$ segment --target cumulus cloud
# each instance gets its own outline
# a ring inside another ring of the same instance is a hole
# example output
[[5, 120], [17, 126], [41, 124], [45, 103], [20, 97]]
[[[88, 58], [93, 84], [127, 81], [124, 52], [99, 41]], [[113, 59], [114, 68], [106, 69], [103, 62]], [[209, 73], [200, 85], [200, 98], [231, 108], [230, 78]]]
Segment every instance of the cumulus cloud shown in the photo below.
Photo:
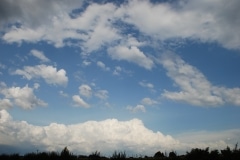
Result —
[[160, 62], [167, 71], [167, 75], [171, 78], [180, 89], [180, 92], [173, 92], [166, 90], [162, 95], [163, 97], [174, 100], [186, 102], [192, 105], [201, 106], [219, 106], [228, 103], [235, 105], [240, 106], [240, 100], [239, 102], [240, 94], [240, 88], [228, 88], [215, 86], [209, 82], [205, 76], [196, 68], [192, 66], [187, 63], [174, 53], [167, 53], [162, 55]]
[[[10, 0], [3, 0], [1, 1], [0, 12], [0, 25], [6, 25], [4, 24], [9, 23], [11, 24], [16, 22], [21, 23], [27, 26], [34, 27], [36, 27], [43, 24], [48, 23], [51, 18], [57, 15], [62, 13], [62, 11], [69, 12], [77, 6], [79, 7], [83, 4], [77, 0], [74, 0], [70, 2], [66, 0], [61, 0], [57, 1], [53, 0], [49, 1], [45, 0], [41, 1], [41, 2], [37, 0], [32, 0], [29, 4], [28, 0], [17, 1], [17, 2]], [[38, 8], [32, 7], [34, 6], [38, 6]]]
[[85, 66], [88, 66], [92, 64], [90, 63], [92, 62], [85, 60], [81, 63]]
[[129, 47], [123, 46], [117, 46], [108, 49], [108, 53], [112, 59], [121, 60], [126, 60], [126, 61], [134, 63], [146, 69], [150, 70], [154, 66], [154, 62], [141, 51], [140, 51], [138, 47], [134, 46]]
[[29, 80], [33, 79], [34, 78], [42, 78], [44, 79], [46, 83], [56, 85], [61, 85], [66, 86], [68, 82], [68, 77], [66, 76], [66, 72], [64, 69], [56, 70], [58, 69], [52, 66], [49, 66], [45, 65], [41, 64], [43, 65], [30, 66], [26, 66], [22, 69], [17, 69], [13, 74], [17, 75], [21, 75], [25, 78]]
[[127, 106], [126, 109], [134, 113], [141, 112], [146, 112], [146, 110], [144, 106], [145, 105], [136, 105], [135, 107], [131, 106]]
[[120, 75], [120, 73], [122, 70], [123, 69], [119, 66], [116, 66], [113, 72], [113, 75]]
[[10, 115], [5, 110], [1, 110], [0, 113], [1, 133], [0, 131], [1, 137], [5, 138], [4, 143], [10, 143], [10, 145], [13, 140], [16, 144], [22, 144], [26, 143], [31, 144], [38, 148], [41, 147], [45, 150], [61, 150], [64, 146], [68, 146], [71, 151], [84, 153], [89, 154], [93, 151], [98, 149], [101, 153], [110, 155], [114, 150], [123, 150], [127, 151], [131, 153], [137, 153], [154, 154], [154, 152], [162, 148], [169, 149], [172, 145], [180, 143], [169, 135], [165, 135], [160, 132], [154, 132], [146, 128], [142, 122], [138, 119], [134, 119], [127, 121], [119, 121], [115, 119], [109, 119], [102, 121], [88, 121], [88, 122], [71, 125], [68, 125], [53, 123], [47, 126], [35, 126], [23, 121], [13, 121]]
[[141, 100], [141, 102], [142, 104], [151, 106], [154, 105], [158, 104], [158, 102], [148, 97], [144, 98]]
[[110, 69], [110, 68], [106, 66], [103, 62], [99, 61], [97, 62], [97, 66], [106, 71], [109, 71]]
[[72, 97], [73, 103], [74, 101], [74, 106], [85, 107], [83, 108], [88, 108], [90, 107], [90, 103], [89, 105], [88, 103], [84, 101], [84, 99], [79, 96], [90, 99], [97, 98], [101, 100], [105, 100], [104, 101], [109, 97], [108, 95], [108, 91], [106, 90], [96, 89], [94, 82], [93, 84], [90, 84], [94, 87], [92, 89], [91, 86], [87, 85], [88, 84], [83, 84], [79, 86], [79, 95], [75, 95]]
[[[76, 40], [78, 46], [81, 47], [84, 53], [89, 53], [97, 50], [107, 44], [115, 44], [124, 37], [126, 26], [133, 26], [136, 31], [145, 36], [162, 41], [177, 39], [190, 39], [199, 40], [203, 42], [217, 42], [224, 47], [231, 49], [240, 49], [240, 33], [238, 32], [240, 24], [238, 18], [240, 14], [239, 8], [240, 4], [238, 0], [232, 0], [230, 3], [225, 0], [205, 1], [191, 0], [163, 3], [153, 3], [150, 1], [136, 1], [138, 0], [128, 1], [121, 5], [117, 6], [112, 3], [99, 4], [95, 3], [91, 3], [85, 8], [81, 8], [81, 3], [77, 0], [70, 3], [66, 0], [56, 1], [40, 1], [35, 0], [30, 3], [25, 0], [16, 3], [11, 1], [4, 0], [1, 4], [0, 23], [6, 25], [11, 22], [12, 27], [7, 29], [2, 36], [3, 40], [10, 43], [26, 41], [35, 43], [41, 41], [46, 41], [58, 47], [75, 43], [69, 39]], [[123, 50], [131, 53], [145, 62], [146, 69], [151, 69], [153, 64], [151, 60], [143, 56], [143, 53], [137, 48], [141, 44], [135, 39], [139, 38], [131, 35], [128, 42], [130, 46], [113, 48], [116, 51]], [[83, 11], [78, 14], [73, 14], [72, 11], [80, 7]], [[120, 59], [130, 58], [129, 61], [134, 62], [131, 58], [126, 56], [120, 57], [116, 55]], [[38, 6], [37, 10], [31, 6]], [[17, 22], [18, 25], [13, 25]]]
[[154, 85], [151, 83], [149, 83], [145, 81], [140, 81], [139, 84], [141, 86], [149, 89], [151, 92], [155, 92]]
[[45, 56], [43, 52], [42, 52], [34, 49], [30, 51], [30, 53], [33, 57], [34, 56], [40, 60], [42, 61], [40, 62], [50, 62], [50, 60]]
[[[194, 147], [204, 148], [208, 147], [216, 149], [221, 149], [227, 146], [233, 146], [235, 142], [231, 144], [226, 143], [228, 138], [237, 139], [240, 132], [239, 130], [232, 130], [220, 132], [204, 132], [186, 133], [178, 135], [179, 140], [169, 135], [165, 135], [159, 131], [155, 132], [145, 127], [142, 121], [138, 119], [134, 119], [126, 121], [119, 121], [116, 119], [108, 119], [101, 121], [89, 121], [82, 123], [67, 125], [55, 123], [45, 126], [37, 126], [30, 124], [25, 121], [14, 121], [6, 110], [0, 110], [0, 142], [3, 144], [20, 148], [26, 144], [34, 146], [40, 150], [59, 151], [63, 149], [67, 145], [71, 152], [85, 154], [89, 154], [96, 150], [100, 151], [103, 155], [111, 155], [116, 150], [123, 150], [130, 154], [140, 154], [152, 156], [159, 150], [166, 151], [177, 150], [178, 154], [180, 150], [184, 152]], [[197, 138], [198, 143], [191, 143], [196, 141]], [[26, 151], [32, 151], [32, 148]]]
[[92, 95], [92, 89], [89, 85], [85, 84], [84, 84], [79, 87], [79, 91], [80, 95], [85, 96], [85, 97], [90, 98]]
[[139, 82], [139, 85], [143, 87], [148, 87], [146, 88], [153, 89], [154, 87], [154, 85], [150, 83], [144, 82], [146, 81], [143, 81]]
[[96, 90], [95, 96], [101, 99], [102, 100], [104, 100], [108, 98], [108, 91], [106, 90], [98, 90], [97, 92]]
[[206, 42], [214, 42], [216, 41], [222, 45], [227, 48], [235, 49], [239, 49], [240, 34], [238, 31], [238, 26], [240, 25], [240, 21], [235, 17], [239, 17], [240, 13], [238, 9], [240, 5], [239, 0], [234, 0], [229, 3], [225, 0], [207, 1], [190, 0], [184, 1], [178, 1], [174, 3], [161, 3], [153, 4], [149, 1], [140, 1], [135, 0], [133, 1], [129, 1], [129, 3], [121, 8], [119, 12], [126, 16], [122, 19], [127, 23], [131, 24], [135, 26], [142, 32], [156, 38], [164, 41], [164, 40], [176, 38], [187, 38], [194, 39]]
[[79, 107], [88, 108], [91, 106], [86, 102], [78, 95], [74, 95], [73, 97], [72, 95], [72, 99], [74, 103], [74, 106]]
[[27, 85], [21, 88], [22, 87], [13, 87], [7, 88], [7, 86], [0, 85], [0, 90], [1, 88], [0, 95], [1, 93], [4, 97], [4, 99], [0, 99], [0, 106], [2, 110], [3, 108], [7, 109], [15, 105], [24, 109], [31, 109], [38, 106], [45, 106], [48, 104], [43, 101], [37, 98], [34, 94], [34, 89], [36, 88], [31, 88]]
[[6, 99], [0, 99], [0, 109], [7, 109], [12, 107], [13, 105], [10, 100], [5, 98]]
[[[119, 36], [116, 29], [113, 28], [109, 20], [113, 18], [115, 7], [112, 3], [103, 4], [99, 4], [93, 3], [93, 4], [84, 9], [82, 13], [75, 15], [71, 18], [70, 14], [73, 9], [77, 9], [78, 5], [73, 6], [72, 10], [64, 9], [61, 10], [61, 13], [50, 16], [50, 20], [37, 27], [30, 27], [23, 24], [19, 27], [13, 26], [2, 38], [9, 43], [17, 42], [20, 43], [24, 41], [29, 42], [35, 43], [41, 41], [46, 41], [52, 44], [56, 47], [62, 47], [66, 45], [78, 45], [83, 51], [83, 53], [89, 53], [97, 50], [104, 45], [110, 43], [119, 38]], [[73, 39], [77, 44], [72, 41], [69, 41], [69, 39]], [[59, 3], [55, 2], [56, 6]]]

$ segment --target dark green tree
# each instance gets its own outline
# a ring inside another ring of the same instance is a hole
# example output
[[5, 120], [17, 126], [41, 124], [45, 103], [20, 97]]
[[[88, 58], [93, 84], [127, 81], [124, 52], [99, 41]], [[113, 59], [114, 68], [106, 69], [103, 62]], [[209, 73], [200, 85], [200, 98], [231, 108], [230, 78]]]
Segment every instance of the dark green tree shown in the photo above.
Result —
[[231, 150], [229, 146], [227, 146], [227, 148], [223, 150], [221, 150], [222, 158], [224, 160], [231, 160], [232, 151]]
[[191, 152], [187, 152], [186, 156], [187, 160], [208, 160], [209, 153], [209, 149], [208, 146], [205, 150], [203, 149], [196, 148], [191, 150]]
[[70, 160], [77, 159], [75, 158], [77, 157], [70, 153], [70, 152], [66, 146], [61, 152], [60, 156], [62, 160]]
[[209, 154], [209, 159], [212, 160], [218, 160], [220, 157], [219, 151], [217, 150], [212, 150]]
[[178, 159], [176, 151], [171, 151], [169, 154], [169, 159], [174, 160]]
[[98, 151], [96, 151], [94, 152], [89, 155], [89, 159], [92, 160], [100, 160], [101, 158], [100, 152]]
[[126, 158], [126, 154], [124, 150], [124, 152], [120, 152], [114, 151], [113, 155], [111, 156], [111, 160], [125, 160]]
[[159, 151], [154, 154], [154, 158], [164, 158], [165, 157], [164, 154], [165, 153], [163, 153]]

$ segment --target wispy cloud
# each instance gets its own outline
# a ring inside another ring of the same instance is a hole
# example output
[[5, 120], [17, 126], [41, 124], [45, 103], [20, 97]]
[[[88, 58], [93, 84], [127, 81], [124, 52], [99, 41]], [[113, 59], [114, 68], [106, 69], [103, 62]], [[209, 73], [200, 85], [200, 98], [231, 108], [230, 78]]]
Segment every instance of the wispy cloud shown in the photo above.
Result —
[[140, 102], [144, 105], [152, 106], [158, 104], [158, 102], [148, 97], [144, 98], [141, 100], [142, 101]]
[[63, 90], [59, 91], [59, 95], [63, 96], [64, 97], [68, 97], [69, 95], [63, 91], [61, 91]]
[[131, 112], [135, 113], [140, 112], [146, 112], [145, 106], [143, 105], [136, 105], [135, 107], [131, 106], [128, 106], [125, 108]]
[[201, 106], [220, 106], [228, 103], [240, 106], [240, 100], [239, 102], [240, 94], [240, 88], [228, 88], [215, 86], [209, 82], [205, 76], [196, 68], [190, 65], [183, 60], [177, 55], [173, 53], [167, 53], [162, 55], [160, 62], [167, 71], [167, 75], [171, 78], [180, 89], [180, 91], [176, 92], [172, 92], [167, 90], [161, 95], [164, 97], [173, 100], [178, 101], [182, 101], [188, 103], [192, 105]]
[[139, 85], [148, 89], [152, 92], [155, 92], [154, 85], [151, 83], [145, 81], [141, 81], [140, 80]]
[[95, 96], [101, 99], [102, 100], [106, 100], [108, 97], [108, 91], [106, 90], [98, 90], [97, 92], [96, 90]]
[[45, 56], [43, 52], [42, 52], [34, 49], [30, 51], [30, 53], [33, 57], [34, 56], [39, 59], [43, 62], [50, 62], [50, 60]]
[[106, 71], [110, 71], [110, 68], [105, 65], [102, 61], [98, 61], [97, 64], [97, 66]]
[[73, 105], [77, 107], [89, 108], [91, 106], [86, 102], [78, 95], [74, 95], [73, 97], [72, 95], [72, 99], [74, 103]]

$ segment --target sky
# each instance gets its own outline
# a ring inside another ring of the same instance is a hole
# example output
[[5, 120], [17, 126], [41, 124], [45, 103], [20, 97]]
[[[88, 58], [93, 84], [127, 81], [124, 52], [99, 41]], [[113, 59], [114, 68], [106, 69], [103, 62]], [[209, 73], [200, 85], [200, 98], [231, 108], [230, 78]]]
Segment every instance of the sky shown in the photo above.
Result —
[[128, 156], [137, 155], [145, 155], [152, 156], [159, 150], [163, 152], [175, 150], [178, 154], [185, 153], [193, 148], [199, 148], [222, 149], [228, 146], [233, 147], [240, 139], [240, 43], [240, 0], [158, 0], [126, 0], [118, 1], [102, 0], [98, 1], [62, 0], [23, 0], [19, 1], [7, 0], [1, 0], [0, 5], [0, 153], [21, 153], [41, 151], [61, 151], [66, 145], [73, 154], [89, 154], [96, 151], [100, 151], [102, 155], [110, 155], [115, 151], [126, 151]]

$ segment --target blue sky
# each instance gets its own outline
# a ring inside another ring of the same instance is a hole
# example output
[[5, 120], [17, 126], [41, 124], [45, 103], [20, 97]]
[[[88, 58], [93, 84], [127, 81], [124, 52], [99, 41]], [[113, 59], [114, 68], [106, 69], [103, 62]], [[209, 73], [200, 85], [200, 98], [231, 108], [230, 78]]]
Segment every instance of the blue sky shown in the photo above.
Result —
[[233, 146], [239, 141], [240, 128], [239, 124], [240, 88], [240, 56], [239, 7], [240, 3], [236, 0], [199, 1], [195, 0], [165, 1], [122, 1], [117, 3], [113, 1], [81, 1], [77, 0], [67, 1], [41, 1], [33, 0], [29, 2], [24, 0], [16, 2], [1, 0], [0, 13], [0, 89], [0, 147], [3, 152], [20, 152], [53, 150], [58, 151], [67, 145], [73, 153], [88, 154], [98, 149], [102, 154], [109, 155], [115, 150], [125, 150], [129, 155], [134, 154], [153, 155], [157, 150], [166, 151], [176, 150], [179, 154], [196, 147], [218, 149]]

